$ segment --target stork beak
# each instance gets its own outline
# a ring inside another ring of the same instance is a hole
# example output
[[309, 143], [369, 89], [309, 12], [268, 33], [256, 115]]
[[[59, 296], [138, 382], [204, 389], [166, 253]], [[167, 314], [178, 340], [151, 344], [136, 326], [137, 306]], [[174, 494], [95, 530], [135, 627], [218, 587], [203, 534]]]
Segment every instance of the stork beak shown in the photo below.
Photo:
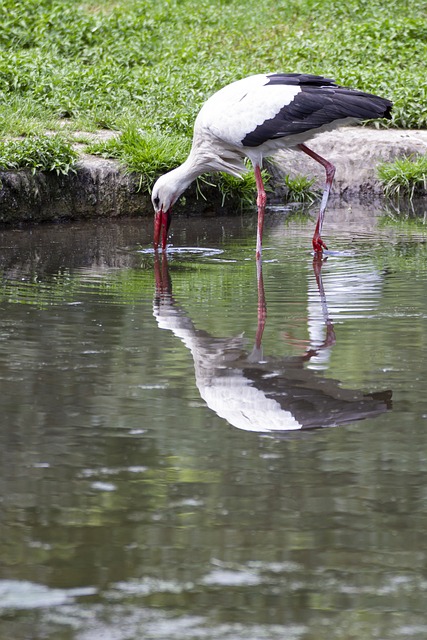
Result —
[[170, 225], [171, 219], [171, 209], [165, 212], [161, 210], [155, 213], [154, 220], [154, 238], [153, 242], [155, 251], [157, 250], [159, 245], [160, 235], [162, 229], [162, 250], [165, 251], [167, 244], [167, 236]]

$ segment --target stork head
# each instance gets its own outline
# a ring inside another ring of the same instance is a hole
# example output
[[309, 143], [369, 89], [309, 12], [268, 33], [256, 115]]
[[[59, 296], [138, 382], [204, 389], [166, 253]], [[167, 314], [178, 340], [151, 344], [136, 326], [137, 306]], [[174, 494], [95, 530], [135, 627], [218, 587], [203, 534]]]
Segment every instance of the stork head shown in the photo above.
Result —
[[180, 194], [176, 195], [176, 186], [169, 173], [160, 177], [156, 182], [153, 188], [151, 198], [155, 212], [154, 221], [154, 249], [158, 248], [161, 229], [162, 231], [162, 249], [166, 250], [167, 236], [171, 219], [171, 208]]

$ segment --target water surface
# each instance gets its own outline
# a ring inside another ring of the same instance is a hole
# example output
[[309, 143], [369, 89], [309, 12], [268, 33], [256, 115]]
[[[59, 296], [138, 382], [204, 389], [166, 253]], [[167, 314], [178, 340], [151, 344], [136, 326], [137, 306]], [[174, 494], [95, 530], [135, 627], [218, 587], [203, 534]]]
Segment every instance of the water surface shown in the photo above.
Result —
[[328, 213], [326, 233], [331, 250], [321, 265], [310, 253], [311, 222], [285, 219], [282, 212], [269, 217], [261, 275], [254, 261], [255, 219], [174, 220], [168, 260], [156, 259], [150, 248], [151, 220], [68, 224], [1, 231], [0, 235], [2, 279], [0, 329], [0, 639], [86, 640], [193, 639], [315, 640], [351, 638], [424, 639], [427, 634], [426, 594], [427, 408], [427, 248], [425, 236], [378, 225], [378, 212], [341, 210]]

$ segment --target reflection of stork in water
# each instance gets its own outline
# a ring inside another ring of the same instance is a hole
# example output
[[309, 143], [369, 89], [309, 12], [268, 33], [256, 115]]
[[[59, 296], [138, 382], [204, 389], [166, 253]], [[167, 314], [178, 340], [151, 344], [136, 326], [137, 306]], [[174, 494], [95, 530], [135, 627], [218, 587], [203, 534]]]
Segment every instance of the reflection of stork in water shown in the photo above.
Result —
[[261, 343], [266, 320], [266, 306], [261, 263], [258, 261], [258, 322], [254, 348], [248, 352], [245, 337], [216, 338], [196, 328], [184, 310], [174, 301], [166, 254], [162, 256], [162, 262], [156, 254], [155, 262], [156, 294], [154, 304], [154, 314], [161, 329], [168, 329], [181, 339], [193, 356], [197, 386], [201, 396], [212, 410], [235, 427], [250, 431], [269, 433], [340, 425], [377, 416], [391, 407], [391, 392], [364, 394], [358, 391], [341, 388], [338, 381], [326, 378], [305, 367], [305, 363], [322, 350], [329, 348], [335, 344], [335, 334], [328, 312], [321, 274], [322, 258], [314, 257], [313, 266], [319, 293], [326, 332], [324, 342], [315, 348], [309, 348], [302, 356], [286, 357], [267, 357], [263, 355]]

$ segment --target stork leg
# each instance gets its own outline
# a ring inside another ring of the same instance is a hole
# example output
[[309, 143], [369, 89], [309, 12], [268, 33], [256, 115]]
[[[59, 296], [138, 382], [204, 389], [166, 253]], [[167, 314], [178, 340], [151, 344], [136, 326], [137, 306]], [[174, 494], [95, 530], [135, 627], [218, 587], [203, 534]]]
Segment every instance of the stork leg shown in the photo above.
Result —
[[325, 211], [327, 204], [335, 172], [335, 166], [318, 154], [313, 151], [304, 144], [299, 144], [297, 148], [308, 155], [319, 163], [325, 168], [326, 176], [326, 183], [321, 202], [319, 215], [317, 221], [312, 241], [314, 252], [321, 254], [323, 250], [328, 248], [321, 238], [321, 233], [323, 224]]
[[258, 260], [261, 258], [262, 248], [262, 240], [264, 220], [265, 209], [266, 201], [266, 194], [262, 178], [260, 166], [258, 164], [254, 164], [254, 169], [257, 191], [258, 224], [257, 229], [256, 259]]
[[266, 304], [264, 287], [262, 269], [262, 261], [258, 259], [257, 264], [257, 278], [258, 300], [258, 319], [256, 337], [256, 347], [259, 351], [261, 348], [261, 343], [266, 321], [267, 309]]
[[260, 362], [263, 360], [262, 339], [266, 322], [267, 311], [263, 279], [262, 270], [262, 262], [259, 258], [256, 262], [257, 276], [258, 301], [257, 316], [257, 327], [254, 346], [250, 355], [249, 356], [249, 362]]

